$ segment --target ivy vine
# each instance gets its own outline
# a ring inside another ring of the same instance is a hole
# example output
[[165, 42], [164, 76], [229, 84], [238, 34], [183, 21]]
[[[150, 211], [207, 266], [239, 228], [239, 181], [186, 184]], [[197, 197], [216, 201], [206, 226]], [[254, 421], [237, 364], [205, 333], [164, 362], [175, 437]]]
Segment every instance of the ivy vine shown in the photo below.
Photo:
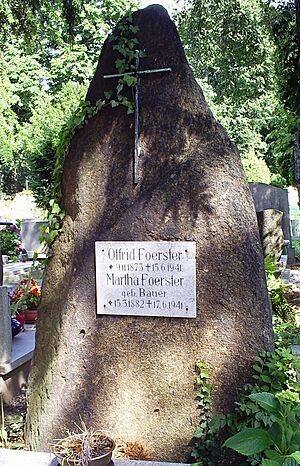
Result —
[[[47, 216], [48, 224], [41, 226], [41, 237], [43, 242], [50, 246], [61, 231], [62, 222], [64, 218], [65, 214], [60, 205], [61, 197], [61, 183], [63, 163], [66, 155], [69, 150], [71, 141], [77, 129], [82, 127], [101, 110], [109, 105], [113, 108], [123, 104], [127, 109], [127, 114], [132, 114], [134, 111], [134, 102], [133, 89], [137, 82], [136, 76], [134, 75], [136, 67], [136, 58], [145, 56], [144, 50], [137, 50], [138, 42], [136, 35], [140, 27], [132, 25], [132, 13], [129, 11], [119, 23], [115, 33], [110, 35], [108, 41], [114, 42], [113, 49], [117, 51], [119, 55], [115, 62], [116, 74], [120, 74], [115, 90], [105, 91], [102, 99], [99, 99], [93, 107], [89, 101], [81, 102], [78, 108], [66, 125], [61, 134], [60, 141], [56, 153], [56, 160], [54, 172], [50, 199], [46, 198], [44, 203], [47, 207]], [[124, 91], [130, 89], [132, 90], [132, 98], [129, 99]]]
[[198, 374], [196, 380], [198, 406], [200, 414], [199, 417], [199, 424], [196, 432], [194, 436], [194, 448], [191, 455], [196, 459], [195, 465], [200, 466], [212, 466], [216, 464], [215, 462], [217, 446], [215, 432], [211, 431], [210, 426], [211, 404], [212, 404], [211, 395], [211, 385], [209, 382], [209, 371], [205, 362], [201, 361], [197, 361], [195, 366]]

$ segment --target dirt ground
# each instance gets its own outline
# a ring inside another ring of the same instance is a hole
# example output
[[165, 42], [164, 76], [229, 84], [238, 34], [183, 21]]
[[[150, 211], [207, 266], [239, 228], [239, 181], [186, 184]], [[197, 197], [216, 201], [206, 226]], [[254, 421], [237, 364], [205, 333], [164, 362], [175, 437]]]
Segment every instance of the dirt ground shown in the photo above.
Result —
[[[24, 449], [25, 446], [24, 441], [24, 437], [23, 433], [27, 407], [26, 402], [26, 398], [25, 393], [21, 393], [13, 399], [10, 404], [4, 407], [4, 421], [5, 429], [7, 433], [7, 447], [14, 449]], [[4, 444], [5, 442], [0, 429], [0, 442], [0, 446], [5, 446]], [[3, 420], [1, 424], [0, 428], [1, 430]]]

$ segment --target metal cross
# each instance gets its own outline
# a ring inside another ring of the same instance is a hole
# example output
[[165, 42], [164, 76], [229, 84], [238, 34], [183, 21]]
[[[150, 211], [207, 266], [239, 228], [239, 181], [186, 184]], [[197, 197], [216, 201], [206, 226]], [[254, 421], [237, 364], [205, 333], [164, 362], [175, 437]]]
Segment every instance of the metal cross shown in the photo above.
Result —
[[139, 69], [140, 61], [139, 52], [140, 51], [136, 50], [137, 55], [136, 56], [135, 67], [135, 71], [109, 75], [103, 75], [103, 78], [119, 78], [126, 75], [133, 75], [137, 78], [136, 83], [134, 87], [134, 105], [135, 109], [134, 114], [134, 155], [133, 178], [133, 184], [136, 185], [139, 183], [139, 159], [140, 155], [139, 138], [139, 92], [140, 78], [142, 75], [146, 75], [154, 73], [166, 72], [170, 72], [171, 68], [154, 69], [142, 70]]

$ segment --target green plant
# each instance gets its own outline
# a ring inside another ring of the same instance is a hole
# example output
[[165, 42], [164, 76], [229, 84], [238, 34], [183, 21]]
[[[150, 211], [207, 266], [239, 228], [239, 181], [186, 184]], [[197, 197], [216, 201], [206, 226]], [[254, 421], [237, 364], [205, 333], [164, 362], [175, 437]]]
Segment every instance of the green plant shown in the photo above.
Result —
[[28, 310], [26, 309], [34, 310], [38, 307], [40, 300], [41, 293], [38, 287], [38, 283], [32, 279], [24, 278], [21, 283], [16, 290], [10, 297], [11, 307], [13, 314], [18, 310]]
[[40, 275], [41, 269], [40, 264], [37, 264], [37, 253], [35, 252], [33, 256], [33, 260], [31, 268], [29, 272], [28, 277], [23, 278], [20, 284], [14, 292], [10, 294], [11, 311], [13, 315], [19, 310], [33, 310], [37, 309], [40, 302], [41, 292], [39, 288], [38, 283], [32, 277]]
[[[195, 447], [193, 453], [198, 465], [216, 465], [219, 453], [217, 440], [221, 431], [225, 429], [227, 434], [234, 435], [246, 429], [270, 429], [274, 423], [274, 417], [251, 399], [251, 395], [260, 394], [266, 392], [275, 395], [279, 393], [287, 394], [287, 396], [293, 397], [297, 396], [300, 391], [300, 385], [297, 380], [297, 373], [300, 369], [300, 363], [298, 359], [291, 354], [290, 348], [285, 348], [278, 346], [274, 353], [268, 352], [261, 352], [255, 359], [255, 363], [253, 366], [253, 384], [246, 384], [242, 389], [239, 400], [236, 404], [235, 410], [231, 413], [218, 415], [213, 417], [209, 420], [209, 413], [207, 409], [204, 413], [204, 419], [201, 415], [200, 424], [195, 436]], [[254, 465], [261, 465], [261, 456], [258, 454], [254, 454], [245, 461]]]
[[297, 261], [300, 261], [300, 241], [298, 240], [293, 239], [292, 241], [292, 245], [295, 249], [295, 257]]
[[290, 347], [292, 345], [300, 345], [300, 327], [297, 326], [290, 323], [282, 323], [275, 319], [273, 325], [275, 336], [275, 344], [280, 346], [286, 348]]
[[14, 229], [9, 226], [8, 226], [1, 230], [0, 231], [0, 247], [2, 254], [8, 255], [10, 260], [15, 261], [17, 260], [19, 254], [19, 250], [21, 243], [19, 235], [16, 232], [14, 227]]
[[272, 304], [272, 308], [273, 314], [279, 318], [283, 322], [294, 322], [295, 320], [294, 309], [288, 301], [286, 297], [287, 293], [292, 290], [289, 285], [285, 285], [280, 277], [280, 273], [277, 265], [274, 260], [267, 256], [265, 259], [265, 265], [267, 284], [268, 290]]
[[198, 406], [200, 411], [199, 421], [199, 425], [193, 439], [194, 447], [191, 455], [196, 459], [196, 464], [199, 466], [214, 466], [217, 453], [217, 448], [215, 436], [215, 433], [209, 425], [211, 406], [211, 384], [208, 382], [209, 378], [209, 372], [206, 364], [202, 361], [196, 361], [196, 369], [198, 373], [196, 380]]
[[262, 466], [280, 466], [285, 465], [300, 464], [300, 428], [299, 424], [300, 418], [300, 411], [299, 394], [294, 392], [284, 391], [276, 394], [266, 392], [250, 394], [248, 398], [271, 420], [271, 425], [263, 428], [246, 428], [226, 440], [224, 446], [231, 448], [243, 455], [250, 457], [257, 454], [262, 455]]
[[109, 41], [113, 42], [113, 49], [120, 53], [115, 62], [115, 68], [120, 77], [114, 91], [105, 91], [103, 97], [97, 101], [95, 106], [91, 106], [89, 101], [81, 102], [78, 108], [61, 132], [59, 143], [57, 147], [55, 167], [53, 173], [53, 179], [51, 188], [46, 190], [42, 203], [43, 207], [47, 209], [47, 215], [48, 225], [41, 225], [41, 240], [46, 244], [50, 246], [61, 231], [61, 226], [65, 215], [60, 206], [61, 194], [61, 180], [63, 163], [66, 155], [69, 149], [71, 140], [77, 129], [82, 127], [103, 108], [109, 105], [113, 108], [123, 104], [127, 109], [127, 114], [133, 113], [134, 109], [134, 105], [133, 92], [131, 98], [128, 98], [128, 88], [132, 92], [137, 80], [134, 75], [123, 73], [134, 73], [136, 58], [146, 56], [143, 50], [136, 50], [138, 42], [135, 36], [139, 29], [137, 26], [132, 25], [132, 13], [129, 11], [119, 23], [115, 33], [109, 36]]

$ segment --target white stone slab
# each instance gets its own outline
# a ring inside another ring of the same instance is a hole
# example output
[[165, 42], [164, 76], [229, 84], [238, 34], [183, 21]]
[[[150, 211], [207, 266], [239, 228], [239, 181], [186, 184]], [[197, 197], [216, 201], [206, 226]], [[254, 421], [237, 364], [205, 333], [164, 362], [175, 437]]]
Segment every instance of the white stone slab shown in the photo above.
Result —
[[7, 363], [0, 363], [0, 376], [4, 375], [9, 373], [23, 364], [31, 360], [34, 352], [35, 346], [35, 328], [29, 325], [26, 325], [26, 331], [22, 332], [15, 336], [12, 342], [12, 351], [10, 361]]
[[144, 316], [154, 316], [196, 318], [196, 242], [106, 242], [96, 242], [95, 246], [96, 252], [96, 274], [97, 314]]
[[32, 452], [20, 450], [0, 449], [0, 466], [5, 466], [56, 466], [58, 463], [54, 456], [49, 453], [36, 452]]
[[[3, 466], [56, 466], [59, 464], [53, 454], [48, 453], [36, 452], [32, 452], [21, 450], [0, 449], [0, 465]], [[169, 463], [157, 462], [145, 461], [131, 460], [113, 459], [112, 465], [119, 466], [188, 466], [188, 464], [180, 463]]]

